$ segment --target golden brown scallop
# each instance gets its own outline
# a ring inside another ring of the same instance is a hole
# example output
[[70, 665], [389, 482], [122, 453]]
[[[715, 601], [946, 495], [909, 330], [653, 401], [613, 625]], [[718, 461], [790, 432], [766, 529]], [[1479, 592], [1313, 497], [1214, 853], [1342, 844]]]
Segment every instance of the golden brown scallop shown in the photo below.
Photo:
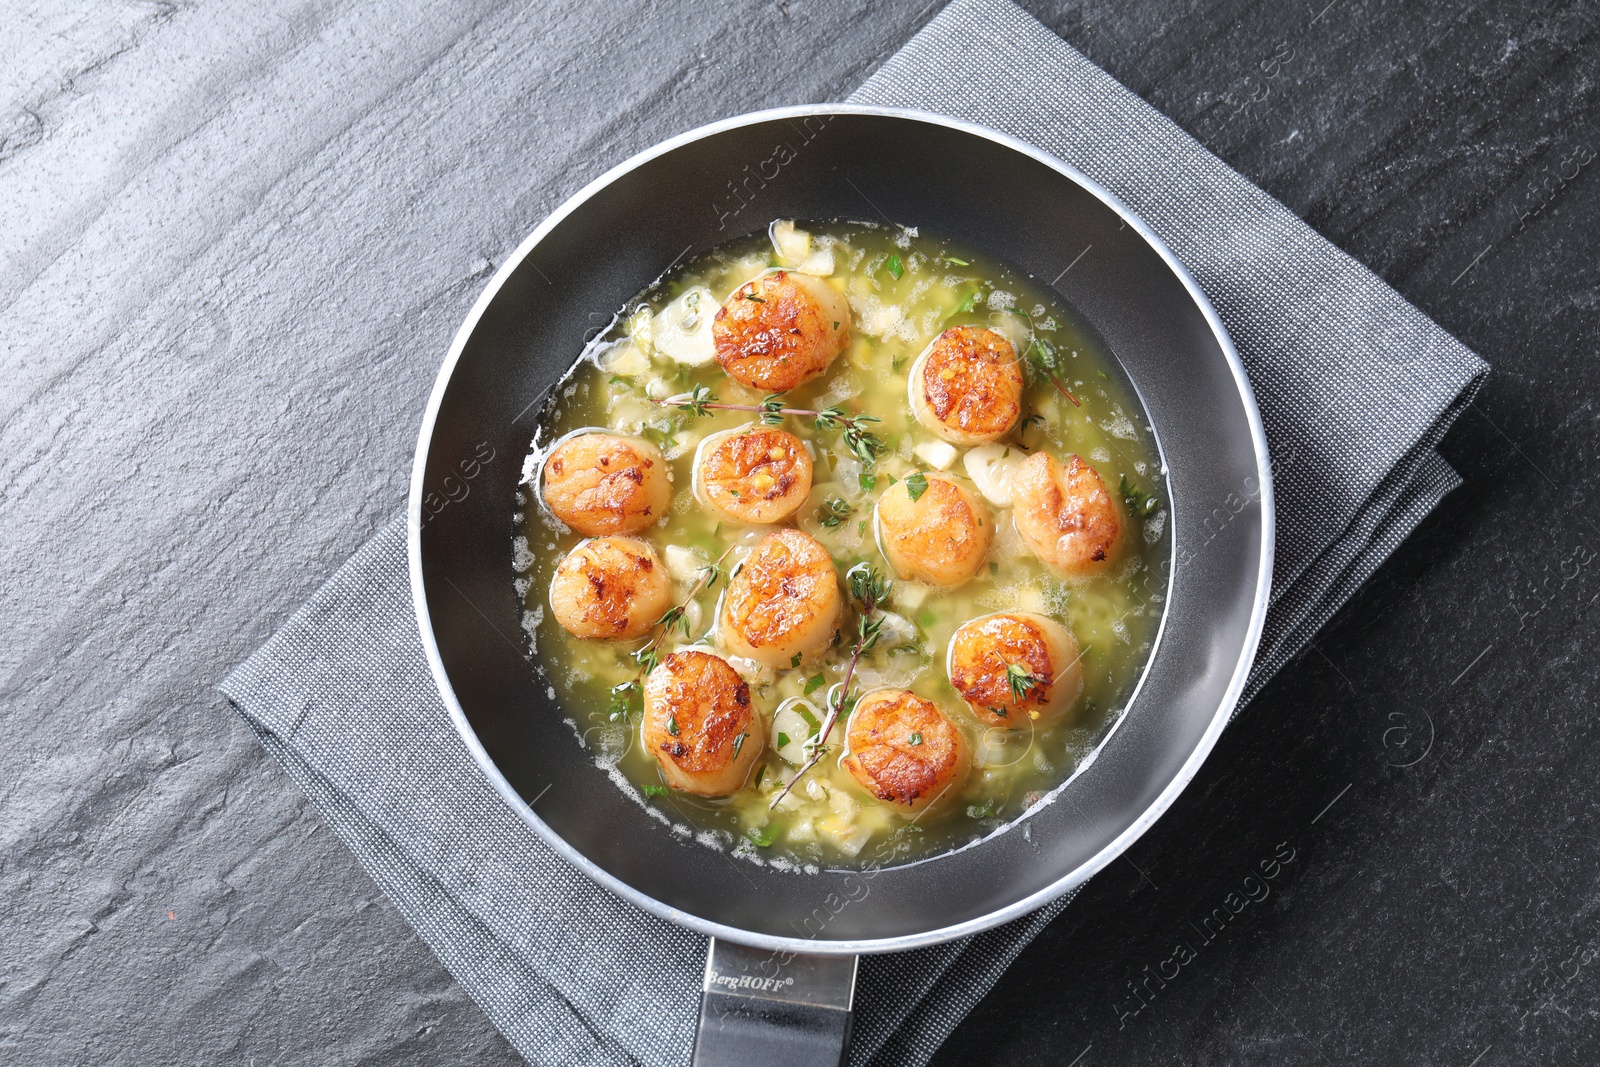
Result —
[[1044, 724], [1058, 716], [1074, 702], [1083, 688], [1078, 647], [1070, 632], [1055, 620], [1032, 613], [997, 613], [969, 620], [954, 632], [947, 655], [947, 673], [953, 687], [963, 696], [976, 718], [990, 727], [1017, 728], [1034, 721]]
[[846, 735], [847, 752], [841, 763], [857, 783], [874, 797], [908, 811], [921, 810], [953, 786], [958, 789], [968, 767], [967, 743], [959, 730], [934, 703], [903, 689], [879, 689], [863, 695], [849, 717]]
[[1012, 479], [1015, 527], [1022, 541], [1040, 560], [1069, 575], [1084, 576], [1106, 570], [1116, 558], [1122, 521], [1120, 509], [1096, 470], [1072, 454], [1064, 467], [1054, 456], [1042, 451], [1032, 455], [1016, 469]]
[[651, 545], [635, 537], [596, 537], [578, 544], [557, 566], [550, 588], [550, 603], [556, 622], [579, 638], [628, 639], [644, 635], [671, 605], [671, 581], [664, 567]]
[[918, 471], [897, 482], [882, 494], [876, 507], [875, 520], [880, 548], [900, 579], [915, 579], [943, 587], [956, 587], [971, 578], [983, 564], [993, 539], [994, 523], [986, 508], [973, 493], [949, 477]]
[[822, 279], [792, 271], [779, 270], [766, 273], [738, 288], [715, 316], [712, 331], [718, 361], [729, 376], [748, 387], [773, 392], [785, 392], [823, 373], [850, 340], [850, 311], [844, 296]]
[[655, 445], [642, 439], [597, 432], [574, 435], [554, 448], [546, 460], [542, 472], [542, 490], [546, 504], [557, 518], [585, 536], [637, 533], [661, 519], [670, 508], [672, 489], [668, 465]]
[[778, 428], [755, 425], [711, 435], [700, 444], [694, 461], [695, 496], [711, 510], [732, 521], [754, 524], [773, 524], [789, 518], [805, 501], [812, 487], [813, 461], [798, 437]]
[[669, 654], [650, 672], [644, 683], [641, 737], [645, 750], [656, 759], [668, 784], [677, 789], [707, 797], [727, 795], [742, 786], [763, 748], [764, 730], [753, 712], [749, 686], [723, 658], [702, 651], [688, 650]]
[[825, 547], [800, 530], [786, 529], [773, 532], [760, 541], [732, 578], [724, 597], [718, 630], [720, 643], [732, 654], [746, 657], [774, 668], [790, 668], [796, 656], [804, 657], [825, 648], [833, 638], [843, 605], [834, 565]]
[[943, 331], [914, 362], [908, 378], [908, 397], [913, 414], [922, 424], [950, 443], [969, 446], [997, 440], [1011, 431], [1020, 417], [1024, 380], [1012, 342], [994, 330], [975, 326], [960, 326]]

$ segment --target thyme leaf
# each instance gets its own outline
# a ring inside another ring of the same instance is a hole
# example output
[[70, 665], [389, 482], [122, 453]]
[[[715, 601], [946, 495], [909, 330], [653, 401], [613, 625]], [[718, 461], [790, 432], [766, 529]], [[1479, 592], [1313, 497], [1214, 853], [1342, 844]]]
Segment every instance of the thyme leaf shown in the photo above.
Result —
[[1005, 667], [1013, 704], [1021, 705], [1032, 690], [1044, 684], [1043, 679], [1033, 674], [1025, 664], [1011, 663]]
[[1146, 516], [1154, 512], [1159, 506], [1158, 498], [1131, 484], [1125, 473], [1121, 475], [1119, 486], [1119, 493], [1126, 502], [1134, 515], [1139, 516]]
[[821, 526], [828, 528], [836, 528], [853, 513], [854, 509], [851, 504], [839, 497], [830, 497], [816, 509], [816, 517]]
[[636, 679], [618, 684], [611, 689], [611, 699], [608, 711], [609, 721], [616, 722], [626, 720], [634, 709], [642, 687]]
[[694, 417], [701, 417], [705, 415], [708, 406], [716, 401], [716, 395], [708, 388], [702, 385], [697, 385], [688, 396], [688, 402], [683, 405]]

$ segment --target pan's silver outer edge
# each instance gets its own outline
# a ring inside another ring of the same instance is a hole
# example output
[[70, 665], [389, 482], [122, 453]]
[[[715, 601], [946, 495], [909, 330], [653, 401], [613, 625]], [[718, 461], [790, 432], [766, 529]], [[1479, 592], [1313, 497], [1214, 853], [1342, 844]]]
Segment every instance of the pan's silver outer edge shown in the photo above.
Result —
[[[906, 950], [977, 934], [1030, 913], [1086, 882], [1134, 843], [1167, 810], [1195, 776], [1230, 719], [1247, 680], [1262, 635], [1271, 587], [1275, 538], [1275, 512], [1268, 445], [1253, 390], [1228, 333], [1206, 295], [1162, 240], [1113, 194], [1074, 167], [1010, 135], [981, 126], [914, 109], [834, 104], [777, 108], [729, 118], [681, 134], [627, 160], [584, 187], [548, 216], [498, 269], [458, 330], [438, 375], [420, 429], [407, 512], [408, 561], [420, 637], [442, 699], [464, 743], [497, 792], [567, 862], [620, 897], [657, 916], [709, 936], [768, 950], [815, 954], [848, 955]], [[420, 545], [423, 486], [428, 451], [439, 409], [458, 360], [481, 317], [511, 273], [540, 241], [585, 201], [624, 174], [687, 143], [725, 131], [769, 121], [831, 115], [861, 115], [908, 119], [957, 130], [1001, 144], [1064, 174], [1111, 208], [1155, 250], [1184, 286], [1210, 326], [1233, 375], [1245, 410], [1255, 448], [1262, 513], [1260, 580], [1243, 649], [1217, 711], [1197, 745], [1175, 777], [1137, 820], [1087, 861], [1043, 890], [977, 919], [920, 933], [892, 938], [831, 941], [761, 935], [694, 916], [656, 900], [602, 870], [545, 824], [499, 771], [473, 731], [447, 677], [432, 630], [423, 583]]]

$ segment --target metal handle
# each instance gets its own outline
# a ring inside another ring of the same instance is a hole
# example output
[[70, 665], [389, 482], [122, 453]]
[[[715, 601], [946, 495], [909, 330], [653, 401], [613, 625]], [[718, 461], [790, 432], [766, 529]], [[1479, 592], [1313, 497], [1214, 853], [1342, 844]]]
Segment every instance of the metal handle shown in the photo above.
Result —
[[692, 1062], [695, 1067], [746, 1067], [752, 1063], [767, 1067], [836, 1067], [842, 1063], [849, 1043], [857, 956], [813, 956], [753, 949], [712, 938], [708, 948], [700, 1016]]

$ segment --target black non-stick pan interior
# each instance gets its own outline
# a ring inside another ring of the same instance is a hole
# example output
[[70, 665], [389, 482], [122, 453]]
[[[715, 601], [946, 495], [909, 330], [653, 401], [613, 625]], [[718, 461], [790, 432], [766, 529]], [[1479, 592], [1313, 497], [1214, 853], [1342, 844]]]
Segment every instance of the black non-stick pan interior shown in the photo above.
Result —
[[[446, 694], [482, 748], [490, 777], [571, 860], [646, 907], [700, 928], [760, 944], [786, 939], [838, 951], [903, 947], [982, 927], [1019, 913], [1089, 876], [1147, 825], [1195, 769], [1233, 703], [1257, 639], [1270, 567], [1270, 497], [1263, 504], [1264, 446], [1252, 403], [1219, 325], [1143, 229], [1059, 168], [1015, 146], [963, 128], [907, 115], [851, 111], [778, 114], [729, 124], [676, 143], [587, 190], [499, 275], [447, 364], [420, 450], [413, 506], [412, 553], [426, 644], [433, 643]], [[1165, 625], [1139, 696], [1091, 765], [1021, 827], [937, 860], [870, 873], [781, 871], [744, 862], [674, 834], [631, 802], [598, 770], [524, 658], [509, 543], [520, 469], [545, 393], [617, 308], [677, 259], [765, 225], [773, 217], [886, 219], [970, 242], [1054, 285], [1092, 323], [1127, 372], [1146, 405], [1169, 465], [1174, 565]]]

